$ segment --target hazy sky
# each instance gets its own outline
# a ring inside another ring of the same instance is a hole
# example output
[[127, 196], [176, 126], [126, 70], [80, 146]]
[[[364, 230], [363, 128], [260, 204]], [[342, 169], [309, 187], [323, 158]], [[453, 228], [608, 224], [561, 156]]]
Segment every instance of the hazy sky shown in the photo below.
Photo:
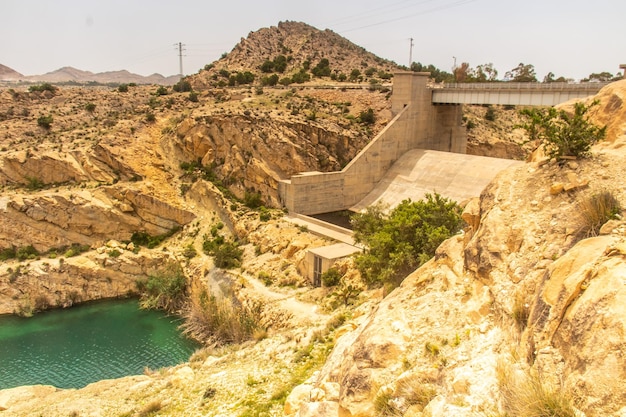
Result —
[[155, 73], [173, 75], [179, 72], [178, 50], [174, 45], [180, 42], [186, 45], [183, 60], [184, 74], [191, 74], [228, 52], [248, 33], [286, 20], [301, 21], [321, 29], [330, 29], [379, 56], [405, 65], [409, 64], [410, 38], [414, 38], [413, 61], [434, 65], [450, 72], [454, 62], [469, 62], [472, 67], [492, 62], [502, 78], [505, 72], [521, 63], [534, 65], [540, 81], [550, 71], [559, 76], [579, 79], [595, 72], [607, 71], [615, 75], [619, 70], [619, 64], [626, 63], [625, 0], [527, 0], [523, 1], [473, 0], [218, 0], [0, 0], [0, 63], [26, 75], [42, 74], [66, 66], [97, 72], [125, 69], [144, 75]]

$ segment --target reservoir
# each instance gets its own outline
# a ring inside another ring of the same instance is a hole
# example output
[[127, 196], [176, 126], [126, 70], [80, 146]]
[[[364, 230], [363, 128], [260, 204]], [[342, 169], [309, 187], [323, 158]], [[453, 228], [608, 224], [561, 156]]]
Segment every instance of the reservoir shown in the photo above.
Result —
[[92, 303], [68, 309], [40, 313], [28, 319], [12, 316], [0, 316], [0, 389], [39, 384], [50, 385], [60, 388], [79, 388], [96, 381], [144, 373], [145, 368], [156, 369], [186, 362], [198, 345], [182, 336], [177, 328], [181, 319], [156, 311], [139, 309], [137, 300], [118, 300]]

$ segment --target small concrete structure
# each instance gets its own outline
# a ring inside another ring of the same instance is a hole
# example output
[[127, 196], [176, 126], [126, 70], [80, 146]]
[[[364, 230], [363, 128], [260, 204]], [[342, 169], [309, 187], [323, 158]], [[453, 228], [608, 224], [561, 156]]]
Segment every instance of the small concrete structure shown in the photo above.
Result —
[[306, 253], [305, 258], [307, 277], [313, 286], [318, 287], [322, 286], [321, 276], [325, 272], [329, 270], [336, 261], [347, 257], [361, 251], [360, 248], [344, 243], [338, 243], [333, 245], [310, 249]]
[[622, 70], [623, 70], [623, 78], [626, 79], [626, 64], [622, 64], [618, 67]]

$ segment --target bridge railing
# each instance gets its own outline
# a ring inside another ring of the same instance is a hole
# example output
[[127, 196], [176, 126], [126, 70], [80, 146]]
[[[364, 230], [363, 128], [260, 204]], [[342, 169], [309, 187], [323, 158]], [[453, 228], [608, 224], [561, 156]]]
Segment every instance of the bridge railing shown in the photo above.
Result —
[[447, 83], [434, 85], [433, 88], [473, 90], [514, 90], [518, 91], [529, 90], [558, 91], [563, 91], [568, 90], [597, 92], [609, 82], [577, 83], [558, 82], [548, 83], [542, 83], [528, 82], [524, 83], [516, 82], [493, 82], [491, 83]]

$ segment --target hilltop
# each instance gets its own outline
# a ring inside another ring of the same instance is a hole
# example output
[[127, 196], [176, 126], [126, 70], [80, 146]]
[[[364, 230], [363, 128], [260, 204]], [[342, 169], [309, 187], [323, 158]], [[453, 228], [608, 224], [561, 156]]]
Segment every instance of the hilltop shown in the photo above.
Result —
[[[374, 78], [380, 81], [389, 80], [392, 72], [400, 69], [396, 63], [378, 57], [328, 29], [322, 31], [304, 23], [287, 21], [268, 28], [263, 28], [251, 33], [234, 47], [231, 52], [209, 65], [197, 75], [189, 79], [196, 88], [220, 85], [220, 81], [227, 83], [231, 74], [249, 72], [259, 79], [264, 76], [268, 77], [275, 74], [281, 79], [290, 77], [304, 70], [311, 75], [311, 82], [336, 80], [351, 81], [369, 81]], [[313, 71], [325, 58], [327, 65], [319, 69], [319, 76], [314, 76]]]

